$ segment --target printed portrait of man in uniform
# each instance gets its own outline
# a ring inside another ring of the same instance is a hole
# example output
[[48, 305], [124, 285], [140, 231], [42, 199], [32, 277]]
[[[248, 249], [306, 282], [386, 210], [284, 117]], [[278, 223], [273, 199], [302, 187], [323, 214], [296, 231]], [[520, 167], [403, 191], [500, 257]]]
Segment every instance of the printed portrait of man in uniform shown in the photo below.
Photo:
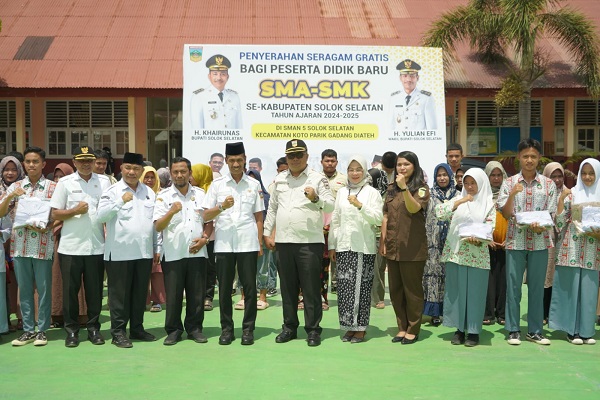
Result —
[[225, 87], [229, 79], [229, 69], [232, 67], [230, 61], [223, 55], [218, 54], [209, 58], [205, 65], [208, 69], [208, 79], [211, 85], [206, 88], [201, 88], [194, 91], [191, 97], [191, 105], [190, 109], [192, 125], [192, 129], [242, 129], [241, 103], [237, 92], [231, 89]]
[[403, 88], [391, 94], [391, 127], [393, 131], [432, 130], [437, 129], [437, 118], [434, 99], [430, 91], [423, 90], [418, 86], [420, 65], [409, 58], [400, 62], [396, 67], [400, 74], [399, 78]]

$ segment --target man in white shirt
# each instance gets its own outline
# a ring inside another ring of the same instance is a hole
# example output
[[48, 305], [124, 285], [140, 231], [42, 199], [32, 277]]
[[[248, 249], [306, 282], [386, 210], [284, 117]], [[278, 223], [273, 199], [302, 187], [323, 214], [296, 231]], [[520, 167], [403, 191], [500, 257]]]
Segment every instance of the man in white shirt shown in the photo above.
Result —
[[297, 301], [300, 288], [302, 288], [304, 304], [305, 330], [308, 335], [307, 341], [309, 346], [319, 346], [321, 342], [320, 334], [322, 329], [319, 325], [322, 317], [321, 290], [321, 264], [324, 250], [323, 219], [323, 212], [333, 212], [334, 202], [327, 178], [318, 172], [308, 167], [308, 155], [306, 143], [298, 139], [293, 139], [286, 143], [286, 153], [289, 169], [276, 176], [264, 228], [264, 239], [267, 249], [276, 250], [278, 260], [284, 320], [283, 330], [276, 338], [276, 343], [284, 343], [296, 338], [299, 324], [297, 313]]
[[106, 176], [93, 173], [92, 169], [95, 158], [92, 149], [86, 146], [80, 146], [73, 152], [73, 163], [77, 171], [60, 179], [50, 203], [52, 210], [52, 219], [63, 221], [60, 242], [58, 248], [63, 286], [63, 309], [66, 334], [65, 347], [77, 347], [79, 343], [79, 324], [78, 319], [79, 309], [78, 294], [83, 276], [88, 318], [87, 327], [89, 340], [97, 346], [105, 343], [100, 331], [100, 323], [99, 318], [102, 306], [104, 267], [102, 258], [104, 251], [104, 235], [103, 224], [97, 219], [97, 208], [102, 192], [110, 186], [110, 181]]
[[[153, 219], [156, 230], [163, 233], [164, 262], [162, 266], [165, 282], [167, 306], [165, 321], [165, 329], [168, 335], [163, 344], [172, 346], [182, 340], [183, 330], [187, 332], [188, 338], [198, 343], [206, 343], [207, 339], [202, 332], [204, 316], [204, 298], [206, 285], [207, 259], [206, 245], [212, 232], [212, 224], [204, 224], [202, 203], [205, 195], [204, 190], [189, 183], [191, 172], [191, 161], [182, 157], [176, 157], [172, 160], [170, 169], [173, 185], [158, 193], [154, 210]], [[181, 320], [182, 305], [184, 290], [186, 295], [186, 308], [185, 325]]]
[[257, 312], [256, 288], [257, 258], [262, 248], [264, 202], [260, 183], [244, 173], [246, 158], [243, 142], [226, 143], [226, 162], [229, 169], [229, 173], [213, 181], [204, 200], [205, 220], [215, 219], [215, 249], [217, 273], [219, 288], [220, 317], [222, 333], [219, 339], [219, 345], [229, 345], [235, 339], [233, 331], [232, 304], [230, 290], [234, 281], [236, 269], [245, 294], [243, 324], [242, 345], [251, 345], [255, 342], [253, 334]]
[[126, 335], [126, 325], [130, 322], [130, 338], [148, 342], [157, 340], [155, 336], [144, 330], [143, 319], [153, 258], [159, 263], [158, 241], [152, 220], [155, 202], [155, 194], [149, 187], [139, 181], [143, 171], [143, 155], [134, 153], [125, 153], [121, 167], [122, 180], [113, 185], [102, 194], [98, 209], [98, 220], [106, 224], [106, 239], [104, 253], [104, 258], [108, 279], [109, 304], [111, 323], [112, 344], [122, 348], [129, 348], [133, 345]]

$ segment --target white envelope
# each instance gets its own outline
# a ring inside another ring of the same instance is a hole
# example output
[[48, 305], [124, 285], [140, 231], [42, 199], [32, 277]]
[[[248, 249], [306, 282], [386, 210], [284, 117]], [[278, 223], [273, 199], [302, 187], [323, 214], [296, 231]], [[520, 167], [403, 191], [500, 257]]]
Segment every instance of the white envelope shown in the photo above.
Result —
[[493, 241], [493, 227], [491, 224], [470, 222], [472, 223], [464, 223], [458, 226], [459, 236], [463, 239], [472, 237], [484, 241]]
[[554, 223], [550, 214], [546, 209], [542, 211], [536, 211], [522, 212], [516, 213], [516, 220], [517, 224], [522, 225], [530, 225], [537, 222], [541, 227], [553, 227]]
[[34, 197], [23, 197], [19, 199], [14, 221], [13, 228], [23, 227], [32, 224], [32, 221], [38, 221], [47, 224], [50, 216], [51, 209], [49, 200], [44, 200]]

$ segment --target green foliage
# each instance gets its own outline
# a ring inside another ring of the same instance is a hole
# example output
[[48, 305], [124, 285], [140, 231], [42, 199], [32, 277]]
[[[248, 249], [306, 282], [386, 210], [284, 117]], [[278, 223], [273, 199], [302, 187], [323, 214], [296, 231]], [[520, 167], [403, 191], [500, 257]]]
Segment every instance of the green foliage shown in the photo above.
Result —
[[547, 56], [538, 48], [541, 39], [551, 37], [559, 41], [573, 60], [577, 74], [592, 97], [600, 97], [600, 55], [599, 42], [593, 22], [579, 12], [568, 6], [563, 6], [565, 0], [471, 0], [467, 6], [461, 6], [441, 15], [424, 35], [423, 42], [424, 46], [441, 47], [444, 51], [445, 61], [456, 58], [456, 44], [467, 42], [483, 63], [502, 65], [506, 68], [507, 74], [496, 97], [496, 103], [500, 107], [527, 99], [535, 81], [545, 74], [548, 64]]

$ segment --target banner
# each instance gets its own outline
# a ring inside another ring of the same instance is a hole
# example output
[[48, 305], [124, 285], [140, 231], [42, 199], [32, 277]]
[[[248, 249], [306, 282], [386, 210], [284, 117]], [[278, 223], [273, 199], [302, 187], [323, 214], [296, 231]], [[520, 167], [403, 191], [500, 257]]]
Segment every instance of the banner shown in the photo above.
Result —
[[[248, 161], [253, 157], [261, 160], [263, 181], [267, 187], [276, 174], [276, 160], [284, 155], [285, 143], [294, 138], [305, 140], [308, 148], [309, 166], [321, 172], [321, 151], [333, 148], [338, 154], [338, 171], [346, 173], [347, 161], [352, 154], [360, 154], [370, 161], [388, 151], [398, 153], [406, 150], [415, 151], [431, 185], [434, 166], [445, 161], [446, 135], [442, 51], [436, 48], [383, 46], [310, 46], [254, 45], [185, 45], [183, 57], [184, 77], [183, 110], [183, 155], [194, 163], [209, 163], [213, 153], [224, 154], [226, 142], [243, 141]], [[213, 162], [213, 170], [219, 170], [220, 166]], [[224, 173], [228, 170], [225, 164], [219, 172]]]

